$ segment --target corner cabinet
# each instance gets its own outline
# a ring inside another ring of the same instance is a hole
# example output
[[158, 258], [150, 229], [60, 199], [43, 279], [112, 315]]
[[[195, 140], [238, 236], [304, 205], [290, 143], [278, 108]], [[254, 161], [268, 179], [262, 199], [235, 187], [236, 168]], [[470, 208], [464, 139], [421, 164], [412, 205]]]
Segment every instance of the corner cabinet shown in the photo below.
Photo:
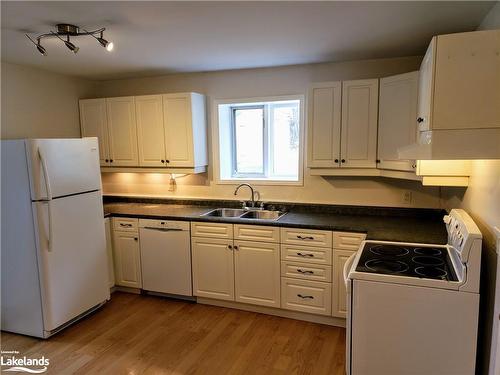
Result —
[[124, 172], [128, 171], [137, 172], [148, 171], [174, 173], [193, 173], [204, 172], [208, 163], [207, 148], [207, 132], [205, 106], [205, 96], [195, 93], [181, 93], [177, 94], [152, 95], [80, 100], [80, 115], [82, 136], [98, 137], [103, 172]]
[[398, 148], [407, 145], [414, 143], [416, 141], [417, 129], [415, 119], [416, 118], [419, 71], [401, 74], [380, 79], [379, 106], [378, 141], [378, 156], [377, 158], [378, 168], [385, 169], [403, 171], [415, 171], [416, 165], [415, 160], [401, 160], [398, 156]]

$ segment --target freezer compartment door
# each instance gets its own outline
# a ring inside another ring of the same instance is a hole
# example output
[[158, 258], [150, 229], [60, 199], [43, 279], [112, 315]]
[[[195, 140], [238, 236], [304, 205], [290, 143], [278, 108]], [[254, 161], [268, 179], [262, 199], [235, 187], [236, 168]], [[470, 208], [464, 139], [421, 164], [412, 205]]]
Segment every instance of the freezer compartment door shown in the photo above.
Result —
[[28, 161], [30, 172], [31, 196], [32, 200], [43, 200], [52, 197], [58, 197], [101, 189], [99, 157], [97, 138], [78, 138], [76, 139], [34, 139], [26, 140], [26, 147], [28, 155]]
[[[45, 331], [51, 331], [91, 308], [109, 299], [105, 229], [100, 191], [56, 199], [49, 202], [33, 202], [38, 231], [38, 241], [40, 279]], [[50, 239], [51, 247], [47, 246]]]

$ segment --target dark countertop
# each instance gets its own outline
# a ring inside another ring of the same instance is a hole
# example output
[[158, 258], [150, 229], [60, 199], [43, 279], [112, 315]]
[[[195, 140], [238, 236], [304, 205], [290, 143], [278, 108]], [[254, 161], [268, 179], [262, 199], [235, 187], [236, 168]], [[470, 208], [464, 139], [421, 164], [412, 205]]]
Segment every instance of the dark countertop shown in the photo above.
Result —
[[287, 214], [276, 221], [270, 221], [199, 216], [210, 210], [221, 206], [178, 204], [123, 202], [104, 203], [105, 216], [130, 217], [189, 221], [203, 221], [292, 227], [338, 231], [367, 233], [367, 239], [406, 242], [441, 244], [446, 244], [447, 240], [446, 228], [442, 220], [443, 216], [439, 210], [434, 210], [433, 214], [398, 215], [392, 214], [390, 208], [386, 214], [380, 213], [375, 215], [372, 208], [366, 208], [367, 214], [362, 214], [358, 211], [355, 215], [349, 212], [345, 214], [337, 212], [328, 213], [324, 212], [308, 212], [302, 208], [296, 211], [292, 208]]

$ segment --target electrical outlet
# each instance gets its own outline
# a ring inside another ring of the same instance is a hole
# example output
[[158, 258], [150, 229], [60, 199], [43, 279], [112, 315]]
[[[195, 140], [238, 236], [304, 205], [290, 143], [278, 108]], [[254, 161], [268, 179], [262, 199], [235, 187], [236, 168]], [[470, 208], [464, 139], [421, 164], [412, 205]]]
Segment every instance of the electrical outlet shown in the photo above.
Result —
[[407, 190], [403, 192], [403, 199], [402, 197], [403, 204], [411, 204], [412, 202], [412, 192]]

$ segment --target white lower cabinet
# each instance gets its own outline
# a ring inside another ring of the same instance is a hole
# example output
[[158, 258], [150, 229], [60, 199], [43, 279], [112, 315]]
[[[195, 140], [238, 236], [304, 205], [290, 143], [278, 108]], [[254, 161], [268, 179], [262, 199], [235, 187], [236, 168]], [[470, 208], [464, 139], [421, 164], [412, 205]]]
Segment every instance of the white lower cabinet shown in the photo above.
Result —
[[349, 258], [355, 251], [337, 249], [333, 249], [333, 262], [334, 266], [333, 271], [333, 282], [337, 287], [333, 288], [332, 303], [332, 315], [336, 317], [345, 318], [347, 313], [346, 298], [346, 291], [344, 278], [343, 273], [344, 266]]
[[139, 237], [137, 232], [117, 231], [116, 229], [113, 233], [113, 245], [115, 269], [115, 281], [117, 286], [122, 286], [134, 288], [142, 288], [142, 281], [140, 257]]
[[332, 284], [323, 282], [310, 281], [288, 278], [282, 278], [281, 303], [282, 307], [287, 309], [310, 313], [322, 315], [331, 315], [331, 302]]
[[242, 241], [234, 241], [235, 288], [235, 300], [238, 302], [275, 307], [280, 307], [280, 259], [279, 244], [273, 243]]
[[194, 296], [213, 298], [223, 300], [234, 300], [234, 265], [233, 258], [232, 239], [200, 238], [196, 237], [192, 237], [191, 249], [192, 253], [192, 262], [193, 292]]

